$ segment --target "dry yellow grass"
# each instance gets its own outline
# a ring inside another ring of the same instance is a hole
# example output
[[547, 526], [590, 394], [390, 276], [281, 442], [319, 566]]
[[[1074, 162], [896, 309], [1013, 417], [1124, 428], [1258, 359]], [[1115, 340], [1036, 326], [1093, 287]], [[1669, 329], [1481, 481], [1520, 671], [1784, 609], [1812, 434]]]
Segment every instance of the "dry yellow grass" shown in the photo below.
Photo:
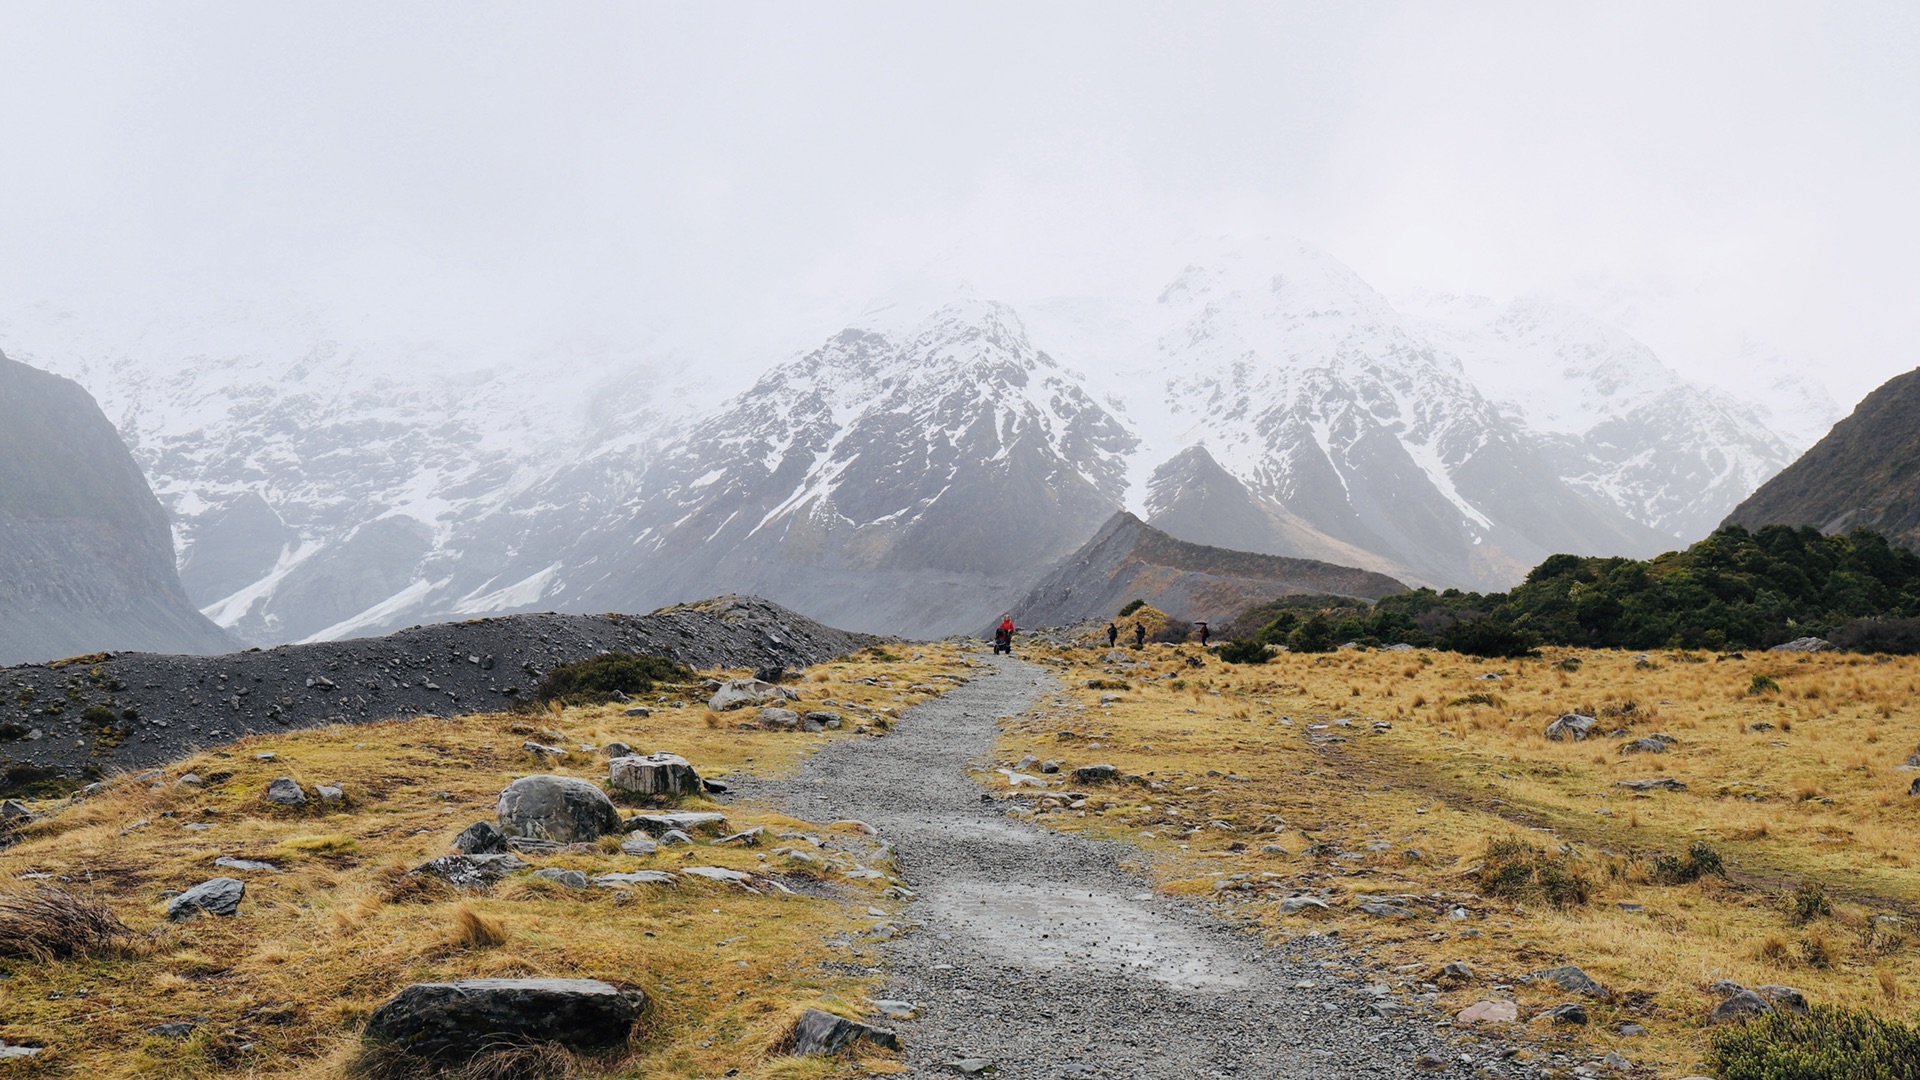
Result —
[[[1198, 648], [1147, 646], [1138, 669], [1104, 663], [1105, 649], [1049, 654], [1069, 692], [1003, 728], [1000, 754], [1110, 763], [1151, 783], [1103, 785], [1085, 808], [1039, 805], [1038, 821], [1124, 837], [1152, 851], [1165, 889], [1220, 897], [1271, 936], [1334, 931], [1365, 949], [1378, 969], [1417, 988], [1440, 963], [1464, 959], [1483, 974], [1471, 986], [1441, 990], [1440, 1007], [1456, 1010], [1533, 969], [1574, 962], [1621, 994], [1582, 1031], [1535, 1032], [1687, 1071], [1698, 1067], [1712, 980], [1797, 985], [1815, 1002], [1893, 1009], [1920, 975], [1911, 935], [1920, 907], [1920, 799], [1906, 795], [1915, 772], [1901, 768], [1920, 734], [1920, 662], [1843, 656], [1634, 654], [1553, 650], [1540, 660], [1482, 661], [1446, 653], [1366, 652], [1280, 656], [1264, 666], [1187, 665]], [[1565, 909], [1484, 895], [1476, 872], [1491, 840], [1511, 837], [1569, 857], [1594, 883], [1590, 902]], [[1655, 858], [1683, 855], [1701, 841], [1723, 857], [1728, 875], [1680, 885], [1656, 884]], [[1579, 743], [1547, 741], [1544, 726], [1569, 710], [1599, 717], [1595, 736]], [[1802, 883], [1816, 883], [1832, 898], [1831, 913], [1796, 922], [1789, 898]], [[1353, 901], [1400, 896], [1420, 917], [1389, 921], [1357, 912]], [[1333, 913], [1280, 915], [1277, 900], [1297, 891], [1329, 896]], [[1663, 754], [1622, 753], [1622, 743], [1659, 732], [1678, 740]], [[1678, 779], [1687, 790], [1634, 792], [1618, 782], [1659, 777]], [[1523, 1007], [1552, 1005], [1565, 995], [1515, 986]], [[1622, 1020], [1643, 1023], [1653, 1034], [1628, 1041], [1613, 1032]], [[1117, 692], [1087, 687], [1090, 680], [1129, 684]], [[1754, 691], [1761, 674], [1780, 688]]]
[[[706, 775], [778, 772], [832, 739], [851, 739], [856, 721], [876, 724], [960, 678], [964, 663], [950, 647], [894, 646], [891, 660], [869, 653], [812, 668], [798, 688], [811, 708], [831, 698], [850, 721], [843, 733], [811, 734], [738, 730], [743, 713], [713, 715], [698, 702], [632, 719], [611, 706], [535, 716], [485, 715], [330, 728], [250, 739], [168, 766], [163, 790], [129, 779], [32, 825], [18, 845], [0, 852], [0, 882], [50, 880], [105, 902], [143, 938], [137, 951], [44, 963], [0, 959], [0, 1040], [49, 1048], [36, 1058], [7, 1065], [19, 1077], [341, 1076], [358, 1049], [358, 1027], [379, 1002], [411, 981], [493, 976], [595, 977], [639, 985], [652, 1001], [630, 1051], [598, 1067], [615, 1076], [710, 1076], [825, 1077], [851, 1070], [847, 1061], [782, 1058], [769, 1053], [800, 1010], [812, 1004], [847, 1011], [871, 989], [863, 931], [886, 883], [844, 880], [797, 895], [750, 891], [685, 875], [676, 888], [579, 890], [518, 876], [484, 896], [421, 884], [403, 871], [439, 854], [467, 822], [492, 817], [496, 794], [513, 776], [545, 771], [604, 779], [604, 758], [586, 752], [544, 764], [521, 750], [526, 728], [557, 729], [569, 747], [619, 738], [641, 749], [682, 752]], [[705, 842], [637, 858], [617, 852], [528, 858], [535, 863], [597, 872], [699, 864], [803, 876], [764, 847], [712, 846]], [[212, 864], [221, 854], [270, 860], [284, 873], [249, 872], [240, 916], [166, 923], [162, 894], [225, 873]], [[279, 774], [311, 784], [342, 781], [350, 801], [344, 808], [290, 812], [262, 801], [266, 783]], [[753, 806], [728, 808], [734, 826], [768, 825], [770, 834], [807, 824]], [[184, 1041], [148, 1033], [148, 1026], [184, 1019], [199, 1025]], [[188, 771], [211, 781], [204, 789], [172, 785]]]

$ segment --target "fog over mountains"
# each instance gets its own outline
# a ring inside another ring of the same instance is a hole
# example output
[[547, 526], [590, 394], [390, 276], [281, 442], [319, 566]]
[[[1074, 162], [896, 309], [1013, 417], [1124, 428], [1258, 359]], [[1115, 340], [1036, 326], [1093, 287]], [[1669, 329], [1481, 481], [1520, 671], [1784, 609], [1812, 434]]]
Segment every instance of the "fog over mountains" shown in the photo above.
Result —
[[1331, 256], [1293, 244], [1251, 259], [1211, 255], [1173, 274], [1157, 299], [1074, 298], [1004, 303], [956, 289], [876, 309], [766, 365], [749, 387], [722, 400], [712, 371], [671, 358], [566, 344], [535, 356], [379, 339], [328, 323], [168, 327], [109, 339], [46, 309], [0, 312], [0, 349], [86, 385], [118, 426], [173, 520], [182, 580], [193, 603], [241, 639], [262, 644], [373, 633], [431, 619], [526, 610], [636, 610], [722, 592], [756, 592], [838, 626], [913, 635], [977, 629], [1124, 508], [1183, 541], [1367, 568], [1418, 584], [1504, 587], [1553, 551], [1646, 556], [1699, 538], [1833, 419], [1813, 400], [1791, 416], [1684, 380], [1623, 330], [1555, 300], [1423, 296], [1393, 303]]

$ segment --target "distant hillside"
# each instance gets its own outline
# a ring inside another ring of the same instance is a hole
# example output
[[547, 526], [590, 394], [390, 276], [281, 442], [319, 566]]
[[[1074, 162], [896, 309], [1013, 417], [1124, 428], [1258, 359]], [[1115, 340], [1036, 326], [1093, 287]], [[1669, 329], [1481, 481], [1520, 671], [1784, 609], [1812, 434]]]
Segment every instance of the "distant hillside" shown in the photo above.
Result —
[[1910, 549], [1920, 551], [1920, 369], [1894, 378], [1870, 394], [1823, 439], [1733, 510], [1725, 522], [1754, 529], [1771, 524], [1812, 526], [1829, 533], [1866, 526]]
[[0, 356], [0, 663], [39, 661], [106, 649], [199, 653], [227, 651], [235, 643], [189, 604], [175, 569], [171, 532], [166, 516], [124, 443], [90, 395], [79, 384]]
[[1179, 619], [1221, 621], [1253, 604], [1296, 594], [1325, 594], [1370, 599], [1406, 590], [1406, 584], [1382, 574], [1311, 560], [1250, 553], [1181, 541], [1123, 511], [1111, 517], [1091, 540], [1061, 562], [1013, 608], [1016, 620], [1025, 625], [1063, 625], [1108, 616], [1130, 599], [1139, 598]]

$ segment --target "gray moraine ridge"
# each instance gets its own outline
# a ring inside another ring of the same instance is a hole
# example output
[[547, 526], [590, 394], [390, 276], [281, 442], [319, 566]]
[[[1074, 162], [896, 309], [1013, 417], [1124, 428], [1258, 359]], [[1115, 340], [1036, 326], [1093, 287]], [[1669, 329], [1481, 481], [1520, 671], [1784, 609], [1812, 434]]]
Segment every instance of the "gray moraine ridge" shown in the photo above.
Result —
[[902, 916], [914, 928], [887, 944], [887, 998], [911, 1002], [914, 1018], [876, 1021], [897, 1028], [912, 1076], [947, 1077], [992, 1065], [994, 1076], [1010, 1078], [1126, 1078], [1533, 1077], [1538, 1070], [1499, 1058], [1500, 1043], [1449, 1047], [1429, 1016], [1372, 989], [1366, 962], [1332, 939], [1310, 934], [1273, 948], [1195, 905], [1154, 894], [1147, 879], [1122, 865], [1143, 856], [1133, 847], [1063, 834], [1009, 819], [966, 774], [969, 764], [989, 761], [997, 719], [1021, 714], [1041, 694], [1059, 689], [1053, 677], [1029, 663], [995, 657], [967, 685], [911, 709], [886, 738], [841, 741], [819, 751], [791, 776], [748, 784], [743, 794], [774, 801], [804, 820], [855, 818], [874, 826], [896, 849], [901, 879], [916, 895]]

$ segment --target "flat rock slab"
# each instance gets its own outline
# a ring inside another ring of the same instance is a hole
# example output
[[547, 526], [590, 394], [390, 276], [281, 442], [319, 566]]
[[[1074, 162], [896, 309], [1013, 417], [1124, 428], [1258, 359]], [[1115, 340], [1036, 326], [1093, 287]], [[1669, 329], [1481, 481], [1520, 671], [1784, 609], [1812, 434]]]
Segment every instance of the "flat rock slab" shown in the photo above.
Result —
[[1508, 1001], [1483, 1000], [1473, 1004], [1456, 1014], [1454, 1022], [1469, 1025], [1485, 1023], [1512, 1022], [1518, 1020], [1518, 1007], [1514, 1002]]
[[682, 873], [712, 880], [745, 885], [752, 881], [753, 874], [722, 867], [704, 866], [688, 866], [680, 869]]
[[557, 1043], [572, 1048], [594, 1048], [624, 1043], [647, 1001], [644, 992], [592, 979], [533, 978], [529, 979], [476, 979], [445, 983], [421, 983], [408, 986], [375, 1010], [364, 1033], [369, 1041], [391, 1044], [421, 1057], [464, 1060], [505, 1040], [528, 1040]]
[[672, 830], [679, 830], [690, 834], [699, 832], [724, 833], [729, 827], [728, 820], [724, 814], [716, 812], [677, 812], [677, 813], [643, 814], [626, 819], [622, 826], [627, 832], [644, 831], [656, 837]]
[[214, 859], [214, 865], [223, 868], [244, 871], [261, 871], [275, 873], [282, 872], [280, 867], [268, 862], [228, 856], [221, 856]]
[[675, 875], [664, 871], [652, 870], [639, 870], [639, 871], [607, 873], [592, 877], [592, 883], [597, 886], [615, 888], [636, 885], [675, 885], [677, 880]]
[[1534, 971], [1523, 977], [1522, 982], [1544, 981], [1570, 992], [1583, 994], [1602, 999], [1611, 998], [1610, 992], [1576, 965], [1562, 965], [1556, 967]]
[[509, 874], [526, 868], [531, 865], [511, 853], [469, 855], [459, 854], [443, 856], [429, 861], [412, 870], [409, 874], [439, 877], [456, 886], [470, 888], [487, 886], [497, 882]]

